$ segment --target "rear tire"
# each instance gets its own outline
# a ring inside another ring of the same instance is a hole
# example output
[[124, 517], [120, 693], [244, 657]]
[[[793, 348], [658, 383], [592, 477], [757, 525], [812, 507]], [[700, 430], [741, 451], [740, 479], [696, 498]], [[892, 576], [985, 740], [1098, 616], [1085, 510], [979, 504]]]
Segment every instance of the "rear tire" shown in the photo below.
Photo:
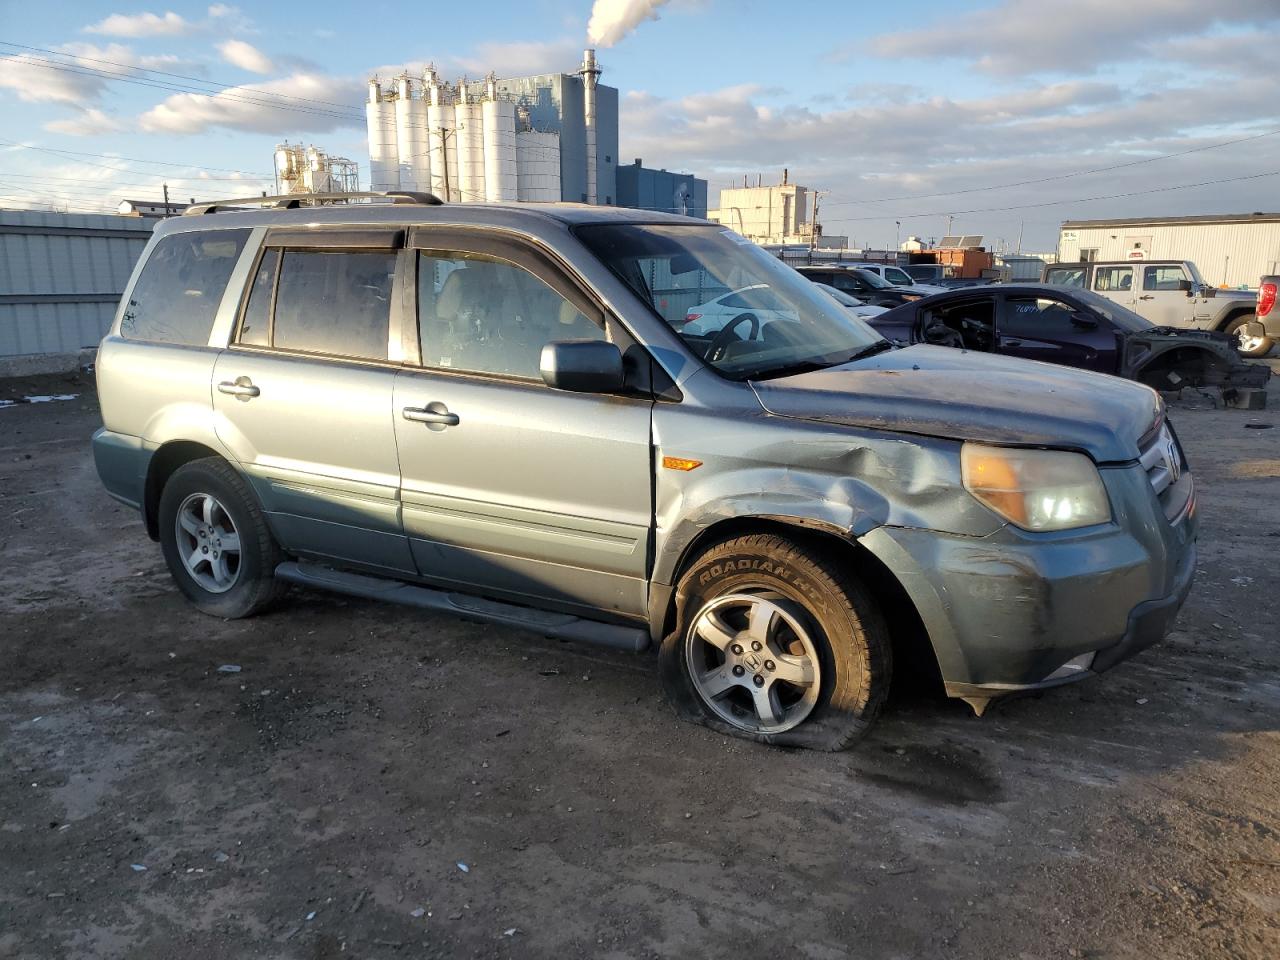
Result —
[[891, 647], [882, 614], [863, 586], [830, 557], [776, 535], [756, 534], [725, 541], [705, 551], [681, 578], [677, 592], [678, 615], [675, 630], [664, 641], [659, 654], [661, 677], [668, 696], [680, 717], [727, 734], [764, 743], [830, 751], [848, 748], [869, 730], [888, 693], [892, 670]]
[[273, 576], [282, 554], [249, 487], [237, 471], [221, 458], [211, 457], [187, 463], [173, 473], [163, 489], [159, 503], [158, 522], [162, 552], [176, 585], [200, 612], [227, 619], [238, 619], [261, 612], [278, 597], [284, 586]]
[[1245, 315], [1230, 321], [1222, 330], [1235, 340], [1236, 350], [1240, 355], [1251, 358], [1259, 358], [1267, 356], [1273, 348], [1275, 342], [1273, 338], [1264, 336], [1258, 337], [1245, 337], [1241, 328], [1255, 318], [1251, 315]]

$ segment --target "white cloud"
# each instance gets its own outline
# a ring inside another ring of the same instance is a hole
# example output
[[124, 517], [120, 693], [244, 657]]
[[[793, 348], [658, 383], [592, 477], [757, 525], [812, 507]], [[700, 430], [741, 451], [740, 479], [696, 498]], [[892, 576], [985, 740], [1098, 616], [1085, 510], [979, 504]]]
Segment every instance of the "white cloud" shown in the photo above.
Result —
[[220, 44], [218, 48], [224, 60], [228, 63], [241, 69], [251, 72], [264, 75], [273, 72], [274, 65], [271, 59], [251, 44], [240, 40], [233, 39]]
[[192, 33], [199, 29], [199, 25], [171, 11], [161, 14], [146, 12], [135, 14], [113, 14], [98, 22], [85, 27], [84, 32], [104, 35], [134, 38], [156, 36], [178, 36]]
[[[139, 125], [144, 131], [158, 133], [197, 134], [213, 128], [223, 128], [270, 134], [279, 137], [288, 134], [326, 132], [345, 127], [362, 127], [365, 123], [361, 109], [364, 91], [361, 81], [315, 73], [296, 73], [284, 78], [251, 86], [238, 86], [214, 95], [182, 94], [172, 95], [140, 116]], [[351, 104], [346, 108], [329, 104]], [[280, 97], [299, 98], [286, 101]]]
[[[999, 4], [930, 26], [883, 35], [869, 43], [870, 51], [884, 58], [963, 59], [989, 75], [1008, 76], [1049, 73], [1078, 74], [1143, 53], [1150, 43], [1169, 37], [1206, 32], [1216, 24], [1230, 24], [1237, 27], [1280, 21], [1276, 0], [1219, 0], [1208, 9], [1202, 0], [1148, 0], [1139, 4], [1117, 3], [1113, 0], [1076, 0], [1067, 8], [1051, 8], [1021, 0], [1003, 0]], [[868, 45], [861, 41], [856, 48], [845, 48], [843, 58], [866, 52]]]
[[46, 122], [43, 126], [47, 131], [74, 136], [92, 136], [121, 131], [124, 127], [118, 119], [96, 108], [87, 108], [75, 116], [67, 119]]

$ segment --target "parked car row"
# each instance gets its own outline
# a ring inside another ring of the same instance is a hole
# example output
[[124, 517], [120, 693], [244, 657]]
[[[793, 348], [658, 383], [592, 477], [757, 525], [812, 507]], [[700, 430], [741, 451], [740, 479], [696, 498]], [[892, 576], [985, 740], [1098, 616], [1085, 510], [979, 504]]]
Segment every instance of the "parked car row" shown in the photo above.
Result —
[[[138, 512], [179, 588], [199, 611], [229, 619], [264, 612], [289, 582], [638, 651], [656, 645], [658, 673], [677, 714], [727, 734], [778, 744], [839, 750], [864, 735], [885, 702], [893, 670], [937, 669], [947, 693], [983, 710], [993, 697], [1067, 684], [1109, 669], [1164, 636], [1194, 580], [1198, 515], [1194, 480], [1158, 393], [1118, 377], [998, 355], [990, 348], [1011, 320], [1076, 326], [1090, 300], [999, 290], [978, 310], [922, 298], [863, 270], [793, 269], [719, 225], [665, 214], [574, 205], [443, 205], [428, 195], [404, 194], [392, 203], [308, 206], [298, 197], [198, 205], [157, 225], [96, 358], [103, 425], [92, 444], [106, 491]], [[854, 298], [915, 313], [900, 350], [807, 276]], [[676, 292], [723, 290], [698, 311]], [[938, 324], [960, 351], [929, 343]], [[1129, 343], [1116, 346], [1116, 365], [1132, 361]]]

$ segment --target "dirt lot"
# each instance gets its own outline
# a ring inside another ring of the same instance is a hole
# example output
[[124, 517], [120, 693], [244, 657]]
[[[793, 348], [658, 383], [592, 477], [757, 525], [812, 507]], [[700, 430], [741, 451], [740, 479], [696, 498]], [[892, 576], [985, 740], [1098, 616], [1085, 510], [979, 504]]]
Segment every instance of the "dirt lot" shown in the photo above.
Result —
[[984, 719], [930, 691], [898, 692], [872, 736], [849, 754], [823, 755], [747, 746], [676, 721], [662, 701], [651, 656], [628, 656], [424, 613], [297, 591], [275, 612], [252, 621], [218, 622], [186, 607], [136, 516], [100, 492], [86, 440], [99, 421], [91, 382], [0, 382], [0, 395], [79, 393], [75, 400], [0, 409], [0, 958], [499, 957], [1252, 957], [1280, 957], [1280, 572], [1280, 429], [1246, 429], [1247, 424], [1280, 424], [1280, 388], [1267, 412], [1218, 411], [1202, 400], [1175, 404], [1175, 419], [1202, 487], [1203, 539], [1198, 584], [1170, 639], [1098, 680], [993, 707]]

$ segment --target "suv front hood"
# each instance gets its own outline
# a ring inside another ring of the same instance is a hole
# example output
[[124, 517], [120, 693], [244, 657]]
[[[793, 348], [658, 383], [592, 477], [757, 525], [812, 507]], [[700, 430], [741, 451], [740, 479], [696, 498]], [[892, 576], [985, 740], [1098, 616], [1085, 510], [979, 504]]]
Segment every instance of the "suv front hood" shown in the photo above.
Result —
[[928, 345], [916, 345], [852, 363], [784, 378], [750, 382], [766, 412], [779, 416], [960, 440], [1077, 449], [1089, 453], [1098, 463], [1131, 461], [1139, 457], [1138, 440], [1151, 429], [1161, 410], [1160, 396], [1148, 387], [1115, 377], [1035, 362]]

